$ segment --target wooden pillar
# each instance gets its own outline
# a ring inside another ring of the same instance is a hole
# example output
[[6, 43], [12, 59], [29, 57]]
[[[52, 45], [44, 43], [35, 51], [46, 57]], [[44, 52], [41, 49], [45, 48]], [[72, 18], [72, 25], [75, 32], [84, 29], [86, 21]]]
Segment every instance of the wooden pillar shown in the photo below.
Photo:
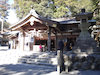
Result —
[[24, 52], [24, 48], [25, 40], [25, 35], [24, 30], [22, 35], [23, 39], [23, 45], [22, 49]]
[[14, 42], [14, 50], [15, 48], [15, 38], [13, 42]]
[[34, 52], [34, 48], [36, 41], [36, 37], [34, 35], [33, 40], [34, 38], [33, 45], [33, 50]]
[[13, 39], [11, 39], [10, 42], [10, 49], [13, 49]]
[[23, 28], [20, 28], [20, 36], [19, 34], [20, 41], [19, 39], [20, 49], [22, 51], [24, 51], [25, 43], [25, 32]]
[[22, 43], [21, 39], [22, 41], [21, 33], [20, 31], [19, 35], [18, 40], [19, 38], [19, 50], [21, 50], [21, 41]]
[[48, 51], [52, 50], [51, 49], [51, 27], [49, 27], [48, 34]]
[[24, 30], [21, 30], [20, 34], [20, 38], [19, 36], [20, 40], [19, 39], [20, 46], [20, 50], [23, 51], [24, 51], [25, 38], [25, 35]]
[[34, 37], [33, 45], [35, 45], [36, 41], [36, 37], [34, 35], [33, 39]]
[[31, 50], [31, 39], [31, 35], [27, 35], [30, 37], [27, 39], [30, 40], [29, 42], [28, 40], [28, 47], [30, 52]]
[[58, 40], [57, 36], [57, 32], [55, 30], [55, 49], [57, 52], [57, 40]]

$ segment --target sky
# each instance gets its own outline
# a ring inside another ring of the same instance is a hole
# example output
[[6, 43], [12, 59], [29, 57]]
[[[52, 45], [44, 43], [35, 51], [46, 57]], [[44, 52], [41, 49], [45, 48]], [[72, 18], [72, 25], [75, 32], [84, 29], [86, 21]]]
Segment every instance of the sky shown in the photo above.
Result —
[[14, 0], [9, 0], [9, 4], [13, 4], [14, 2]]
[[[8, 10], [9, 14], [7, 15], [10, 15], [6, 18], [8, 18], [7, 22], [11, 23], [9, 24], [13, 24], [17, 22], [18, 22], [19, 19], [18, 18], [16, 14], [16, 11], [13, 9]], [[13, 0], [9, 0], [9, 4], [13, 4], [15, 2]]]
[[13, 24], [17, 22], [18, 22], [18, 18], [16, 14], [16, 11], [13, 9], [8, 10], [9, 14], [7, 15], [10, 15], [6, 18], [8, 18], [7, 22], [11, 23], [9, 24]]

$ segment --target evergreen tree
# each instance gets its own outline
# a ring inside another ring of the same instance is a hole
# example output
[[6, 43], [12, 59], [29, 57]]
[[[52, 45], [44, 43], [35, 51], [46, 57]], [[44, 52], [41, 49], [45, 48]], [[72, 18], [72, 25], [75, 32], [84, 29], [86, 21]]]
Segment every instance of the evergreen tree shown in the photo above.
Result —
[[94, 19], [99, 20], [100, 20], [100, 1], [98, 0], [92, 0], [93, 8], [95, 9], [94, 12], [95, 15]]
[[0, 17], [3, 17], [5, 19], [8, 15], [8, 11], [7, 11], [9, 8], [8, 0], [0, 0]]
[[49, 18], [51, 18], [53, 15], [53, 9], [52, 11], [53, 7], [53, 4], [51, 0], [14, 0], [15, 2], [14, 7], [16, 8], [16, 12], [17, 12], [19, 18], [25, 17], [29, 12], [31, 10], [31, 6], [33, 6], [33, 7], [36, 11], [36, 12], [42, 16]]
[[80, 9], [85, 8], [87, 12], [89, 12], [87, 11], [93, 12], [95, 8], [93, 4], [93, 1], [91, 0], [13, 0], [15, 1], [14, 6], [15, 7], [19, 18], [25, 17], [31, 9], [31, 6], [33, 6], [33, 7], [36, 11], [37, 13], [38, 11], [38, 14], [44, 17], [49, 18], [58, 18], [70, 16], [69, 13], [71, 13], [71, 15], [74, 15], [79, 12]]
[[[8, 28], [9, 26], [9, 24], [5, 21], [7, 20], [8, 12], [7, 10], [11, 7], [10, 6], [8, 3], [8, 0], [0, 0], [0, 17], [3, 21], [4, 28]], [[0, 22], [0, 29], [1, 27], [1, 20]]]
[[[93, 11], [94, 10], [92, 5], [92, 1], [91, 0], [55, 0], [55, 4], [57, 8], [57, 10], [60, 9], [64, 8], [65, 10], [63, 13], [64, 13], [68, 15], [68, 13], [66, 13], [66, 12], [71, 12], [72, 13], [72, 15], [75, 15], [77, 13], [81, 12], [79, 11], [80, 9], [85, 8], [86, 9], [86, 11]], [[58, 12], [58, 11], [56, 12], [58, 16], [59, 12], [62, 12], [62, 11], [60, 11]], [[65, 12], [65, 11], [67, 11]]]

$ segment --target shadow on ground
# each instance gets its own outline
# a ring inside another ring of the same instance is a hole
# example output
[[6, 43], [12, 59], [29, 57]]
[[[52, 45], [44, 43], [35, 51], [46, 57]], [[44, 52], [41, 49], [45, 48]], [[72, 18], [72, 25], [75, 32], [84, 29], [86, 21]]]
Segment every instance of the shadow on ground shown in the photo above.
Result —
[[56, 67], [52, 66], [49, 66], [37, 65], [23, 64], [14, 64], [16, 65], [12, 64], [8, 64], [10, 65], [0, 65], [0, 75], [44, 75], [54, 71], [56, 71]]
[[100, 75], [100, 71], [87, 70], [83, 71], [75, 70], [73, 71], [72, 71], [68, 73], [63, 73], [60, 75]]
[[8, 49], [0, 49], [0, 51], [8, 51]]

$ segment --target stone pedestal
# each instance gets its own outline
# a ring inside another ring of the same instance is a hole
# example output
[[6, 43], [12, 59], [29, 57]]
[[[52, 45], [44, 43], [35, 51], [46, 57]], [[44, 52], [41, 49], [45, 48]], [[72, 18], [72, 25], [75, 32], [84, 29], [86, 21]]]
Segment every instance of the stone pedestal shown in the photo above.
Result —
[[63, 71], [65, 71], [64, 60], [63, 56], [63, 52], [59, 50], [57, 52], [57, 63], [58, 61], [57, 67], [57, 71], [59, 74]]
[[92, 38], [91, 37], [88, 31], [88, 29], [90, 25], [91, 24], [87, 21], [91, 19], [89, 18], [92, 18], [92, 13], [85, 13], [85, 11], [83, 11], [83, 12], [77, 15], [77, 18], [81, 19], [80, 20], [79, 28], [81, 29], [81, 32], [79, 36], [76, 41], [74, 48], [73, 46], [73, 51], [76, 53], [85, 52], [89, 54], [90, 54], [97, 51], [97, 46], [96, 41]]
[[75, 46], [73, 47], [73, 51], [76, 53], [84, 52], [88, 53], [92, 53], [97, 51], [97, 46], [96, 41], [92, 38], [91, 37], [88, 31], [88, 28], [90, 24], [88, 23], [81, 23], [83, 24], [79, 24], [79, 26], [81, 30], [81, 32], [78, 38], [77, 38]]
[[[64, 64], [66, 64], [67, 63], [67, 65], [64, 66], [69, 68], [68, 69], [69, 71], [72, 71], [72, 70], [100, 70], [100, 54], [98, 53], [98, 54], [96, 54], [94, 53], [89, 55], [89, 54], [87, 54], [83, 52], [75, 54], [75, 53], [68, 53], [67, 55], [64, 56], [65, 59], [64, 59], [65, 62]], [[68, 57], [66, 58], [66, 56]], [[68, 59], [68, 60], [67, 60]], [[68, 72], [68, 71], [67, 71]]]

